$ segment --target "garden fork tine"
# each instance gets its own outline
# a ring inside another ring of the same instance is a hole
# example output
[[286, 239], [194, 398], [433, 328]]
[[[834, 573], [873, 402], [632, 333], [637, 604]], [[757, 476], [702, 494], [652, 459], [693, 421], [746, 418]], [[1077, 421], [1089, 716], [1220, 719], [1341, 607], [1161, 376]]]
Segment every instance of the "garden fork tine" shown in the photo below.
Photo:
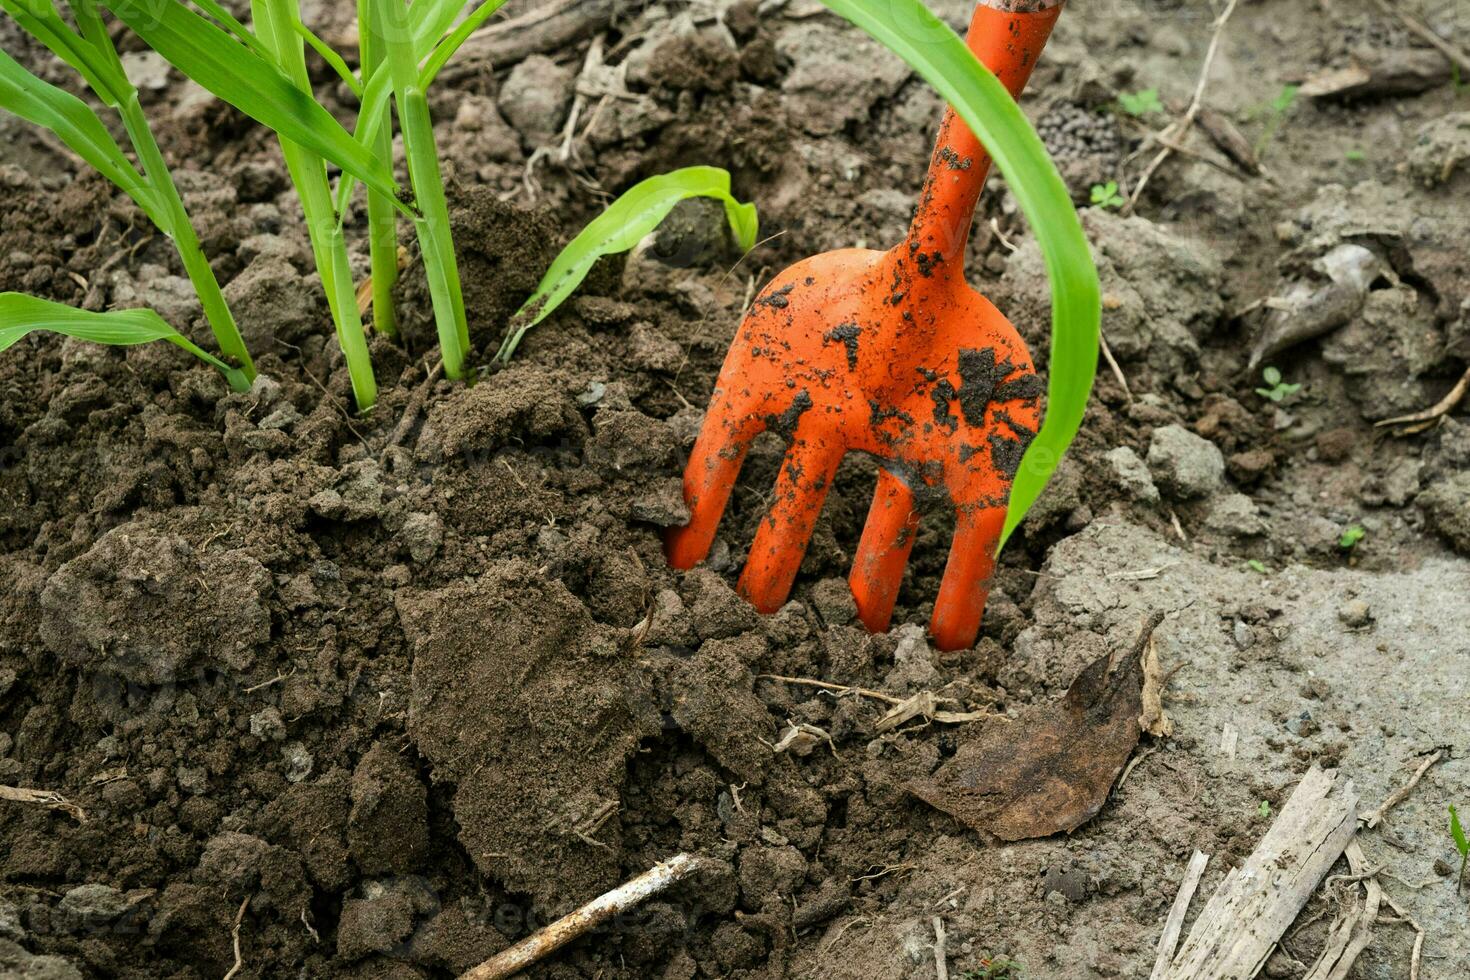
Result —
[[[752, 303], [728, 354], [685, 474], [684, 489], [692, 520], [666, 537], [668, 559], [676, 568], [690, 568], [706, 555], [750, 443], [761, 431], [772, 430], [789, 441], [768, 512], [760, 524], [739, 584], [740, 592], [762, 612], [773, 612], [786, 600], [840, 461], [847, 452], [861, 451], [880, 459], [881, 470], [849, 579], [863, 625], [874, 631], [887, 629], [918, 526], [915, 498], [942, 496], [956, 509], [956, 530], [930, 627], [943, 649], [969, 646], [977, 635], [1014, 469], [1040, 421], [1040, 388], [1023, 342], [1007, 319], [964, 281], [963, 260], [969, 229], [989, 164], [987, 153], [951, 109], [947, 109], [912, 227], [904, 243], [886, 252], [847, 248], [803, 260], [779, 274]], [[1061, 0], [980, 0], [966, 38], [971, 49], [1015, 97], [1024, 86], [1060, 12]]]

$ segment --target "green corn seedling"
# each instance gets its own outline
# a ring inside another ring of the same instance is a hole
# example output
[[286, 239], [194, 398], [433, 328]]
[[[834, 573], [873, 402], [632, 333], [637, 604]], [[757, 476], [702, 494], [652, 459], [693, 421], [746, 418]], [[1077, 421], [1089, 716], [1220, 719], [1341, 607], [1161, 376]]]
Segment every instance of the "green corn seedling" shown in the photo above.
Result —
[[[361, 78], [353, 74], [343, 59], [301, 22], [297, 0], [252, 0], [253, 33], [212, 0], [195, 0], [203, 16], [180, 2], [166, 2], [154, 13], [140, 0], [112, 0], [116, 14], [167, 60], [205, 88], [278, 134], [289, 172], [302, 203], [314, 253], [360, 409], [370, 408], [377, 394], [347, 259], [343, 220], [358, 182], [367, 186], [374, 323], [387, 336], [398, 334], [392, 295], [397, 273], [397, 212], [410, 216], [419, 239], [448, 377], [464, 377], [468, 330], [442, 178], [424, 91], [463, 43], [504, 1], [488, 0], [459, 20], [464, 4], [455, 0], [359, 0]], [[362, 101], [355, 134], [348, 134], [313, 98], [305, 68], [305, 46], [315, 49]], [[395, 96], [417, 207], [405, 203], [393, 181], [391, 111]], [[331, 162], [344, 170], [335, 191], [328, 185], [325, 164]]]
[[[197, 3], [207, 17], [174, 0], [162, 4], [133, 0], [110, 0], [114, 13], [167, 61], [210, 92], [276, 132], [290, 178], [300, 198], [315, 261], [348, 370], [357, 406], [365, 411], [376, 402], [377, 391], [342, 227], [327, 174], [328, 161], [355, 176], [398, 210], [415, 214], [399, 197], [390, 162], [353, 138], [312, 95], [305, 59], [305, 47], [330, 50], [301, 23], [297, 0], [252, 0], [253, 34], [212, 0]], [[335, 70], [352, 77], [338, 58], [327, 59]]]
[[[365, 412], [376, 402], [377, 390], [343, 234], [334, 207], [324, 159], [318, 154], [280, 133], [280, 144], [289, 174], [301, 200], [316, 265], [323, 284], [339, 343], [345, 356], [356, 403]], [[296, 25], [301, 24], [297, 0], [251, 0], [257, 34], [280, 68], [303, 94], [310, 94], [310, 85], [304, 53], [305, 42]]]
[[414, 220], [432, 301], [446, 376], [454, 380], [464, 376], [464, 361], [469, 349], [468, 329], [444, 186], [422, 77], [417, 60], [407, 0], [368, 0], [372, 29], [379, 31], [393, 90], [412, 186], [421, 215]]
[[[93, 0], [76, 0], [71, 5], [75, 28], [62, 19], [50, 0], [0, 0], [0, 6], [24, 29], [75, 70], [101, 102], [118, 113], [142, 171], [128, 161], [95, 112], [78, 98], [38, 78], [0, 52], [0, 107], [45, 128], [127, 194], [173, 243], [222, 353], [237, 363], [238, 370], [209, 355], [203, 358], [224, 371], [232, 384], [248, 386], [255, 374], [253, 362], [195, 232], [170, 171], [143, 112], [137, 91], [128, 78]], [[71, 334], [100, 342], [131, 344], [166, 338], [202, 357], [203, 351], [177, 334], [165, 338], [146, 317], [113, 318], [94, 338], [75, 332]], [[58, 317], [41, 307], [12, 301], [5, 303], [3, 325], [11, 342], [36, 329], [53, 329]], [[31, 314], [41, 318], [30, 326], [17, 318]]]
[[130, 309], [102, 313], [77, 309], [35, 297], [13, 292], [0, 293], [0, 351], [4, 351], [32, 332], [46, 331], [110, 346], [131, 346], [157, 341], [172, 343], [220, 371], [235, 391], [249, 391], [250, 381], [242, 369], [233, 367], [195, 345], [150, 309]]
[[747, 251], [754, 245], [759, 225], [755, 205], [739, 203], [730, 193], [730, 174], [719, 168], [694, 166], [649, 178], [631, 187], [596, 218], [560, 252], [533, 293], [512, 318], [510, 328], [496, 358], [507, 363], [527, 331], [547, 317], [577, 288], [600, 257], [628, 250], [652, 231], [681, 199], [700, 196], [722, 199], [728, 221], [740, 248]]
[[[398, 337], [397, 319], [393, 301], [393, 290], [398, 278], [398, 238], [396, 224], [397, 215], [392, 202], [379, 191], [369, 189], [367, 193], [367, 217], [369, 229], [370, 269], [374, 328], [391, 337]], [[374, 75], [383, 69], [382, 45], [374, 39], [379, 30], [373, 24], [370, 0], [358, 0], [359, 58], [362, 89], [371, 86]], [[379, 109], [379, 129], [370, 149], [379, 159], [389, 159], [392, 153], [391, 128], [388, 121], [389, 109], [386, 105]], [[339, 214], [346, 211], [345, 206], [338, 205]]]

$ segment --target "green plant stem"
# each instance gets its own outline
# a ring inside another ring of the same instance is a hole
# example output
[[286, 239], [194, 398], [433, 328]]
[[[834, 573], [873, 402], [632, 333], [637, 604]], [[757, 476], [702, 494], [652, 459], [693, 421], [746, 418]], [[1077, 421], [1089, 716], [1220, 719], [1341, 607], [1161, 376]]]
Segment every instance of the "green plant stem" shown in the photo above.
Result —
[[[395, 209], [392, 201], [378, 191], [368, 188], [367, 199], [373, 304], [373, 322], [375, 329], [396, 340], [399, 335], [396, 313], [393, 301], [393, 290], [398, 278], [398, 241]], [[372, 0], [359, 0], [359, 57], [364, 90], [372, 78], [383, 66], [381, 46], [374, 41]], [[385, 104], [381, 111], [383, 119], [372, 142], [373, 153], [391, 165], [393, 149], [390, 120], [391, 108]]]
[[[290, 177], [301, 201], [318, 272], [321, 277], [341, 349], [345, 357], [357, 405], [363, 412], [375, 405], [377, 390], [356, 297], [344, 239], [337, 217], [323, 159], [290, 139], [279, 139]], [[304, 55], [304, 43], [293, 25], [300, 19], [297, 0], [251, 0], [257, 31], [266, 49], [272, 53], [277, 65], [304, 92], [311, 91]]]
[[145, 176], [161, 203], [168, 226], [165, 230], [172, 240], [186, 272], [200, 300], [206, 318], [222, 352], [235, 361], [249, 380], [256, 376], [255, 366], [213, 270], [203, 251], [175, 183], [144, 116], [136, 92], [119, 107], [124, 127], [137, 154]]
[[414, 219], [433, 306], [446, 376], [454, 380], [464, 376], [464, 363], [469, 347], [467, 321], [442, 176], [427, 101], [421, 84], [405, 0], [373, 0], [373, 22], [383, 46], [391, 75], [411, 182], [421, 217]]
[[[163, 230], [171, 239], [200, 301], [207, 321], [222, 352], [238, 364], [246, 379], [252, 381], [256, 375], [255, 366], [213, 270], [204, 254], [175, 182], [143, 112], [136, 88], [128, 84], [116, 106], [145, 178], [162, 208]], [[76, 18], [84, 39], [121, 74], [121, 65], [110, 37], [90, 0], [75, 4]]]

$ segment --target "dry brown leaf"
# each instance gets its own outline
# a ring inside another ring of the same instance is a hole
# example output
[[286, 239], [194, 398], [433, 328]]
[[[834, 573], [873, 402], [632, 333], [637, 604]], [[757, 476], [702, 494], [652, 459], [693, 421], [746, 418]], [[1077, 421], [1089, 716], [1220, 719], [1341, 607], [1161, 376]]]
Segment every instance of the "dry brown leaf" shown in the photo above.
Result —
[[1138, 647], [1124, 657], [1101, 657], [1082, 671], [1062, 699], [1030, 708], [1011, 724], [995, 720], [976, 725], [953, 758], [929, 777], [908, 782], [907, 790], [974, 829], [1010, 842], [1074, 830], [1100, 812], [1112, 786], [1139, 739], [1144, 676], [1142, 647], [1162, 617], [1155, 613], [1146, 625]]

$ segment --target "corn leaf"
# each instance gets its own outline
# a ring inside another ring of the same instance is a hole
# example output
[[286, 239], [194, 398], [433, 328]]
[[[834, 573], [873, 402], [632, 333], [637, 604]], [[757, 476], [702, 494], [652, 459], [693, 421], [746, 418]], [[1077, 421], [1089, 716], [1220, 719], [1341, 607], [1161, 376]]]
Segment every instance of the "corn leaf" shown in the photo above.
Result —
[[100, 52], [62, 20], [51, 0], [0, 0], [0, 4], [20, 26], [80, 74], [101, 101], [111, 107], [116, 107], [133, 91], [132, 86], [117, 63], [113, 52]]
[[93, 110], [74, 96], [36, 77], [4, 53], [0, 51], [0, 108], [52, 132], [73, 151], [131, 197], [156, 225], [163, 226], [162, 210], [152, 189], [129, 161]]
[[[445, 29], [453, 20], [453, 16], [443, 19], [441, 10], [436, 9], [433, 14], [418, 14], [425, 17], [415, 32], [415, 52], [418, 60], [427, 60], [421, 70], [419, 88], [427, 90], [444, 66], [472, 34], [495, 12], [502, 6], [505, 0], [485, 0], [445, 37], [438, 25], [442, 23]], [[378, 72], [367, 79], [360, 97], [361, 105], [354, 137], [366, 148], [374, 145], [386, 114], [393, 87], [389, 72]], [[339, 216], [345, 213], [356, 184], [350, 174], [344, 174], [339, 182], [334, 199]], [[462, 5], [457, 1], [448, 7], [456, 14]], [[420, 2], [410, 6], [410, 16], [419, 8]], [[425, 28], [421, 25], [433, 21], [433, 26]]]
[[487, 0], [474, 10], [441, 41], [434, 46], [422, 70], [420, 82], [420, 87], [427, 90], [444, 66], [470, 36], [483, 25], [485, 21], [501, 7], [506, 0]]
[[268, 53], [255, 35], [220, 3], [215, 0], [191, 0], [195, 5], [216, 21], [230, 34], [256, 54], [264, 58], [268, 58]]
[[6, 292], [0, 294], [0, 351], [4, 351], [34, 331], [47, 331], [110, 346], [131, 346], [162, 340], [179, 346], [220, 371], [234, 390], [245, 391], [251, 386], [241, 370], [232, 367], [195, 345], [166, 322], [154, 310], [141, 308], [98, 313], [77, 309], [25, 294]]
[[1001, 548], [1041, 493], [1079, 429], [1095, 377], [1100, 339], [1100, 288], [1091, 252], [1066, 188], [1039, 138], [1002, 84], [976, 58], [959, 37], [918, 0], [822, 0], [826, 6], [889, 48], [925, 78], [953, 107], [993, 158], [1036, 235], [1050, 280], [1052, 300], [1052, 338], [1046, 413], [1041, 429], [1023, 457], [1011, 491]]
[[451, 27], [466, 5], [465, 0], [415, 0], [409, 8], [415, 50], [420, 58], [435, 46]]
[[297, 34], [302, 37], [333, 70], [359, 101], [363, 93], [361, 82], [335, 50], [298, 19], [291, 25]]
[[1470, 842], [1467, 838], [1455, 806], [1451, 803], [1449, 807], [1451, 835], [1457, 851], [1463, 858], [1470, 857]]
[[651, 177], [631, 187], [582, 230], [557, 256], [532, 295], [510, 320], [510, 331], [497, 356], [503, 363], [509, 360], [525, 333], [549, 315], [579, 286], [598, 258], [630, 249], [655, 228], [678, 202], [694, 196], [721, 198], [731, 228], [742, 250], [749, 250], [754, 244], [759, 227], [755, 204], [738, 202], [730, 193], [730, 174], [721, 168], [694, 166]]
[[397, 187], [388, 163], [377, 158], [341, 126], [332, 115], [271, 62], [250, 50], [208, 19], [184, 6], [179, 0], [109, 0], [115, 14], [170, 63], [207, 90], [280, 135], [326, 159], [375, 189], [397, 198]]

